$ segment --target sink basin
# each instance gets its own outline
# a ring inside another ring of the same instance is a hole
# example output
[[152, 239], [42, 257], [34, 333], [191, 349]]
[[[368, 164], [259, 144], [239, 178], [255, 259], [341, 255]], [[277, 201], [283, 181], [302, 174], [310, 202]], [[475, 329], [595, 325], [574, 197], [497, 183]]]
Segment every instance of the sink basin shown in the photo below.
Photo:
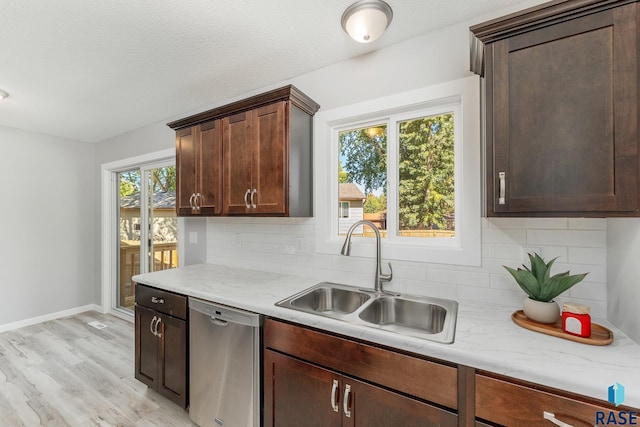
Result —
[[295, 309], [307, 312], [320, 314], [331, 317], [338, 317], [342, 315], [353, 313], [371, 298], [371, 294], [367, 292], [359, 290], [355, 288], [328, 282], [323, 282], [276, 305]]
[[443, 330], [447, 312], [446, 308], [440, 305], [428, 302], [410, 300], [397, 297], [383, 297], [375, 300], [362, 311], [359, 316], [364, 321], [378, 325], [385, 326], [396, 326], [404, 328], [416, 329], [431, 334], [439, 333]]
[[375, 292], [350, 286], [326, 282], [322, 282], [302, 292], [277, 303], [278, 306], [335, 319], [359, 325], [443, 343], [452, 343], [454, 339], [458, 305], [456, 301], [410, 295], [393, 295]]

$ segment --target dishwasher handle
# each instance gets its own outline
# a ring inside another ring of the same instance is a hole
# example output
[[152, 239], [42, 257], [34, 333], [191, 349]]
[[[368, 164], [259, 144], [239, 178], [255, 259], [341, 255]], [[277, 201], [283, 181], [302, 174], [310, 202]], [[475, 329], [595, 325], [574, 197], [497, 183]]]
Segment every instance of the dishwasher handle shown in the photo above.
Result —
[[213, 316], [209, 316], [211, 323], [215, 325], [224, 327], [228, 325], [229, 322], [225, 320], [217, 318]]

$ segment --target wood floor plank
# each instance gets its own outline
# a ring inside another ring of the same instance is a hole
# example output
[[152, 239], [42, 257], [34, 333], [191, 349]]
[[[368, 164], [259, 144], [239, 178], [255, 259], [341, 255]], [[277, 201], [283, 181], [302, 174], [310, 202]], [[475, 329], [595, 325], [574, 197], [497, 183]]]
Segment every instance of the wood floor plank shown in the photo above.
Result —
[[[0, 425], [35, 427], [80, 426], [193, 427], [186, 412], [134, 378], [134, 333], [133, 324], [119, 318], [94, 312], [88, 312], [65, 318], [34, 325], [0, 334]], [[108, 326], [105, 330], [92, 328], [88, 323], [96, 320]]]

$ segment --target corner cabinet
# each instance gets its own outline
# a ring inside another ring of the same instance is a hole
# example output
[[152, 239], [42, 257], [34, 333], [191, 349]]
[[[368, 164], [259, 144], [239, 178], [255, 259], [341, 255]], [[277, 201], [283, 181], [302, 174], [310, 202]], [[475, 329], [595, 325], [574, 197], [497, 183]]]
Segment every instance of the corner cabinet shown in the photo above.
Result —
[[135, 323], [135, 378], [185, 409], [188, 404], [187, 394], [188, 390], [188, 357], [187, 350], [188, 346], [187, 297], [183, 295], [177, 294], [143, 285], [137, 283], [136, 288]]
[[472, 70], [485, 75], [486, 189], [487, 215], [495, 216], [639, 216], [639, 211], [638, 56], [638, 4], [634, 1], [554, 1], [511, 15], [471, 27], [472, 37]]
[[312, 175], [313, 167], [312, 130], [312, 117], [320, 106], [292, 85], [278, 89], [167, 124], [176, 131], [178, 204], [177, 215], [245, 215], [311, 217], [313, 213]]
[[407, 355], [317, 331], [268, 319], [265, 324], [264, 377], [264, 426], [371, 426], [375, 425], [430, 426], [454, 427], [458, 425], [458, 371], [456, 367]]

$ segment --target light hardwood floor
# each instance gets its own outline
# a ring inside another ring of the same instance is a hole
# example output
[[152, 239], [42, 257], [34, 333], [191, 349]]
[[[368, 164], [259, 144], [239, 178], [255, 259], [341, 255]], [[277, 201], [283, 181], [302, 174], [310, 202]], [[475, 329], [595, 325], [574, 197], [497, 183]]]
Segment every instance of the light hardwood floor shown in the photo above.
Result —
[[[187, 413], [134, 378], [134, 333], [133, 324], [113, 316], [92, 312], [82, 314], [43, 323], [0, 334], [0, 426], [141, 426], [195, 426], [189, 419]], [[105, 330], [92, 328], [88, 323], [96, 320], [108, 326]]]

